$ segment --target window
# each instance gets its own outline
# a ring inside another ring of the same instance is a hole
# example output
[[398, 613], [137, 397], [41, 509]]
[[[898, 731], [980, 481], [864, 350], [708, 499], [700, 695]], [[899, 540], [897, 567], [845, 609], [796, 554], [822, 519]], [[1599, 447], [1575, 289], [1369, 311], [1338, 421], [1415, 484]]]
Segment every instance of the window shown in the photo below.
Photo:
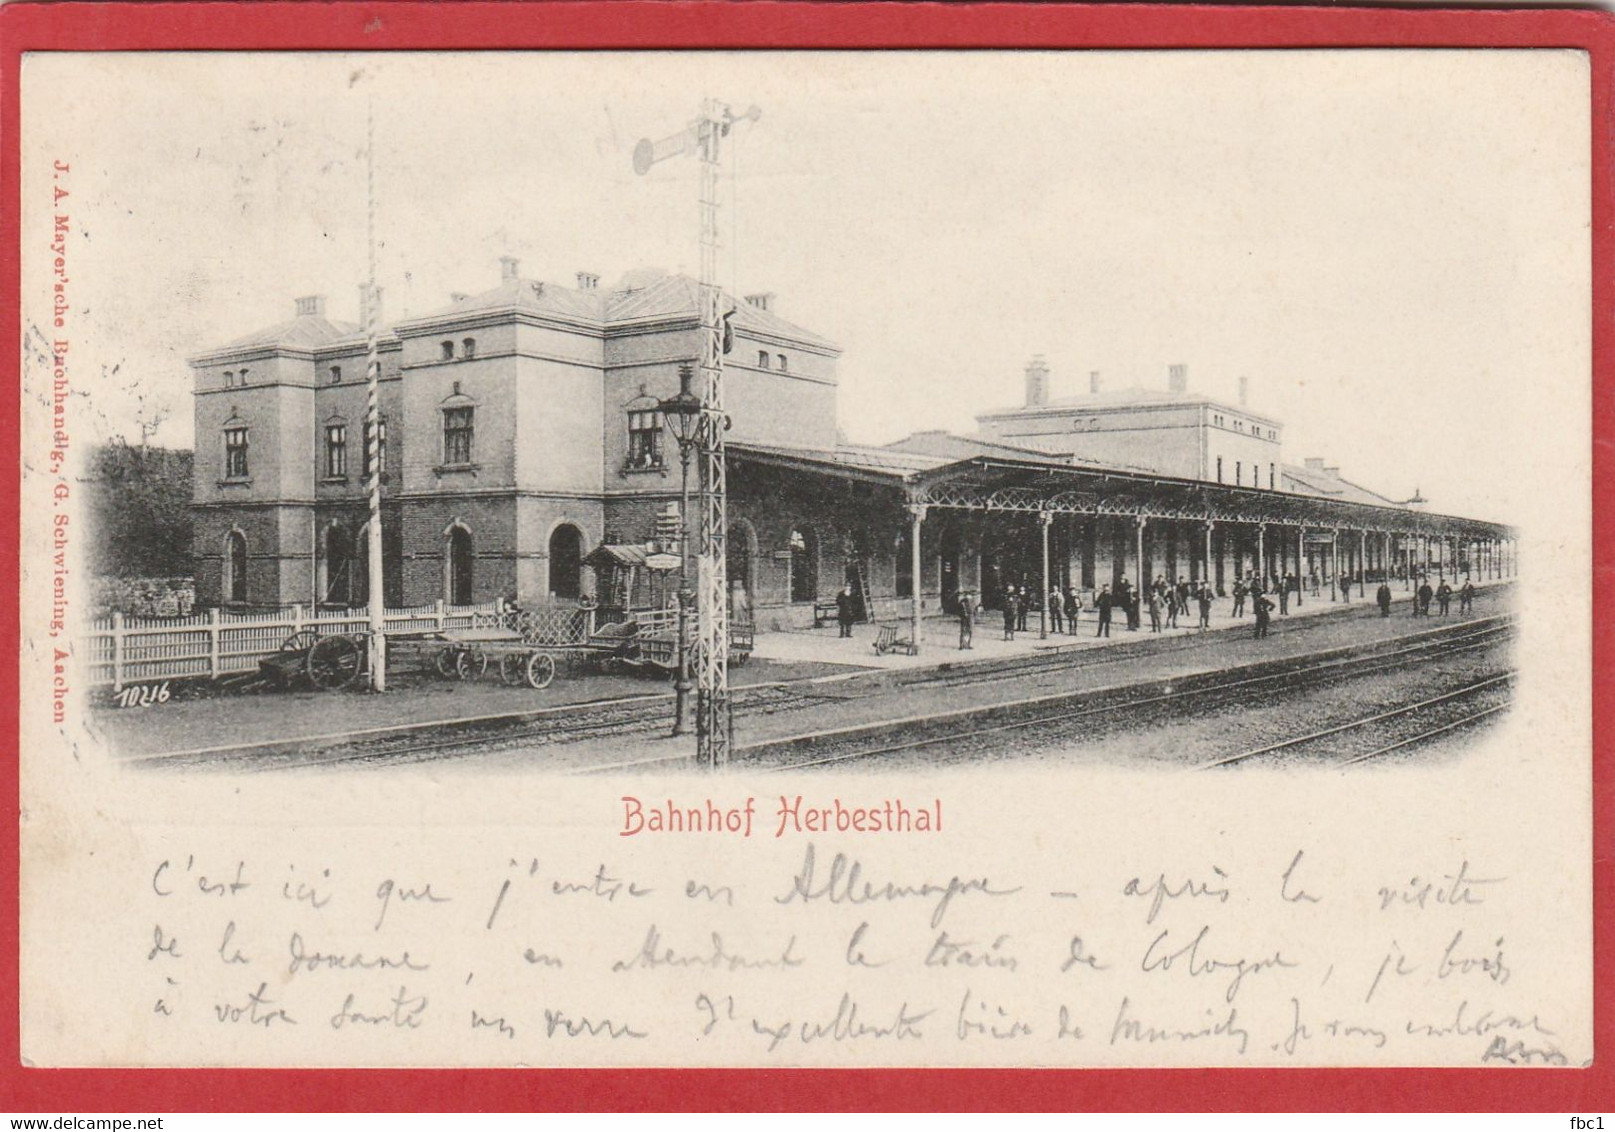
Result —
[[1269, 489], [1272, 490], [1275, 488], [1275, 465], [1270, 462], [1269, 469]]
[[444, 409], [444, 464], [449, 465], [468, 465], [472, 463], [474, 430], [474, 407], [465, 406]]
[[663, 467], [663, 431], [659, 412], [653, 409], [628, 412], [628, 440], [627, 467], [631, 469], [654, 469]]
[[1216, 480], [1219, 484], [1223, 482], [1223, 458], [1219, 455], [1216, 462]]
[[757, 364], [760, 369], [766, 370], [770, 368], [770, 354], [766, 351], [758, 351], [758, 357]]
[[578, 599], [582, 591], [582, 532], [577, 526], [564, 522], [553, 531], [549, 541], [549, 588], [553, 597], [565, 599]]
[[232, 371], [223, 371], [223, 377], [224, 383], [226, 387], [234, 387], [235, 381], [235, 373]]
[[788, 372], [788, 360], [785, 354], [779, 354], [777, 357], [777, 369], [781, 372]]
[[1242, 462], [1236, 461], [1236, 485], [1242, 486]]
[[329, 380], [331, 384], [338, 384], [342, 379], [342, 371], [340, 366], [334, 365], [329, 368]]
[[[376, 433], [378, 464], [381, 471], [385, 474], [386, 461], [387, 422], [385, 418], [379, 418], [376, 424]], [[372, 472], [368, 444], [365, 450], [364, 466], [367, 479]]]
[[243, 367], [238, 374], [237, 384], [241, 386], [246, 386], [248, 379], [248, 372], [247, 368]]
[[330, 479], [345, 478], [347, 473], [346, 438], [346, 423], [329, 423], [326, 427], [326, 459], [325, 476]]
[[244, 427], [231, 427], [224, 431], [225, 447], [225, 473], [227, 479], [245, 479], [249, 474], [248, 451], [248, 429]]
[[465, 359], [473, 359], [476, 355], [476, 340], [473, 338], [465, 338], [462, 343], [462, 351], [461, 356]]
[[452, 360], [454, 357], [454, 344], [452, 340], [447, 340], [440, 343], [441, 356], [441, 360]]
[[224, 600], [228, 602], [243, 602], [247, 600], [247, 584], [248, 576], [247, 543], [244, 535], [239, 530], [231, 530], [226, 537], [224, 573]]

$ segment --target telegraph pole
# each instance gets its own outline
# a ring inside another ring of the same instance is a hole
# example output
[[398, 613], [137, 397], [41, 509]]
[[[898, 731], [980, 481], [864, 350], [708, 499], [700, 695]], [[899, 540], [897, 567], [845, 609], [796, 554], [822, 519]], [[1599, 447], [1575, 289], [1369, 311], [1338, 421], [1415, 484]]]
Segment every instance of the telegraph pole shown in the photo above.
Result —
[[637, 173], [644, 174], [658, 161], [691, 152], [699, 159], [700, 272], [698, 298], [701, 346], [699, 360], [701, 411], [696, 441], [699, 477], [699, 546], [696, 583], [697, 631], [693, 657], [696, 679], [697, 764], [711, 771], [727, 766], [732, 746], [732, 716], [728, 676], [729, 618], [726, 558], [727, 506], [725, 435], [730, 422], [723, 408], [724, 323], [717, 277], [719, 238], [718, 194], [721, 142], [739, 120], [757, 121], [761, 111], [754, 106], [737, 118], [725, 104], [705, 98], [699, 117], [682, 132], [653, 144], [648, 138], [637, 144], [632, 162]]
[[379, 358], [377, 324], [380, 291], [377, 282], [377, 260], [375, 230], [374, 106], [372, 92], [367, 109], [366, 171], [367, 175], [367, 239], [368, 271], [362, 315], [366, 337], [367, 361], [367, 405], [365, 423], [366, 481], [369, 512], [367, 541], [369, 646], [368, 664], [371, 691], [386, 691], [385, 599], [381, 518], [381, 470], [379, 395]]

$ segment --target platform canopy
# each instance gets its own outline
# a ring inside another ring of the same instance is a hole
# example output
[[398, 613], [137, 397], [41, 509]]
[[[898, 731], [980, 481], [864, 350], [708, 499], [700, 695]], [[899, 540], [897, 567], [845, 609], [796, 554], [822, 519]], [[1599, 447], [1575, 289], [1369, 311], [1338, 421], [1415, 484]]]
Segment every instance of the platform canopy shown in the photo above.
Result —
[[977, 512], [1046, 513], [1313, 527], [1393, 534], [1483, 539], [1517, 537], [1508, 525], [1393, 506], [1381, 506], [1308, 494], [1219, 484], [1074, 462], [1070, 458], [983, 454], [954, 459], [875, 447], [843, 445], [833, 449], [805, 449], [732, 443], [728, 450], [740, 464], [750, 462], [805, 474], [890, 486], [904, 503]]

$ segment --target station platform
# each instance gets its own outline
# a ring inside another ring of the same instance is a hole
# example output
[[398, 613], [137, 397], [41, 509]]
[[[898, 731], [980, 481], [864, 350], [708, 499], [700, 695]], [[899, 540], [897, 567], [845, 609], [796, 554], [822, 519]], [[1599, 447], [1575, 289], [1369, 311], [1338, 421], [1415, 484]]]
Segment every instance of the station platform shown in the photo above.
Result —
[[[1097, 637], [1097, 614], [1091, 609], [1083, 610], [1077, 632], [1039, 635], [1036, 611], [1028, 616], [1028, 629], [1016, 632], [1014, 640], [1004, 640], [1001, 614], [991, 610], [977, 616], [970, 650], [960, 650], [958, 617], [925, 616], [919, 655], [896, 652], [877, 654], [873, 646], [879, 630], [875, 624], [855, 624], [852, 638], [842, 638], [834, 622], [820, 628], [758, 634], [753, 658], [789, 664], [825, 663], [856, 668], [898, 670], [931, 667], [943, 662], [966, 663], [1101, 648], [1127, 640], [1146, 638], [1179, 638], [1209, 631], [1239, 629], [1254, 630], [1254, 619], [1249, 598], [1242, 616], [1234, 617], [1232, 597], [1215, 599], [1208, 629], [1200, 629], [1198, 606], [1191, 598], [1189, 614], [1179, 616], [1177, 628], [1163, 627], [1159, 633], [1151, 632], [1147, 606], [1139, 630], [1128, 630], [1124, 613], [1115, 612], [1109, 638]], [[1363, 607], [1373, 607], [1377, 585], [1368, 585], [1360, 598], [1354, 588], [1350, 601], [1331, 600], [1327, 590], [1317, 595], [1303, 593], [1298, 603], [1292, 593], [1287, 615], [1273, 611], [1273, 624]], [[1400, 582], [1392, 582], [1393, 616], [1410, 617], [1413, 592]], [[1509, 583], [1499, 581], [1476, 584], [1477, 592]], [[898, 622], [898, 633], [906, 638], [911, 630], [909, 621]], [[1451, 608], [1455, 613], [1459, 605], [1455, 593]]]
[[[239, 694], [227, 692], [174, 700], [146, 709], [98, 708], [91, 713], [91, 727], [116, 760], [130, 760], [247, 748], [270, 743], [331, 744], [431, 728], [473, 728], [479, 724], [550, 717], [569, 718], [631, 704], [672, 700], [669, 683], [645, 673], [588, 673], [563, 667], [553, 684], [542, 691], [505, 687], [493, 678], [465, 682], [447, 681], [429, 672], [396, 671], [387, 693], [298, 691]], [[1110, 665], [1106, 650], [1130, 659], [1122, 668], [1153, 672], [1150, 654], [1179, 655], [1186, 638], [1212, 636], [1198, 663], [1216, 665], [1243, 651], [1237, 643], [1252, 632], [1253, 617], [1233, 618], [1231, 598], [1216, 601], [1210, 631], [1183, 627], [1151, 633], [1147, 624], [1133, 632], [1118, 618], [1109, 638], [1094, 638], [1095, 621], [1084, 619], [1076, 635], [1039, 638], [1035, 629], [1003, 642], [1001, 619], [977, 622], [972, 650], [958, 650], [956, 619], [928, 619], [924, 649], [919, 656], [874, 653], [875, 625], [857, 625], [852, 638], [841, 638], [834, 625], [818, 630], [759, 634], [751, 661], [731, 669], [732, 688], [800, 687], [826, 703], [848, 694], [879, 713], [916, 713], [957, 704], [958, 691], [941, 692], [935, 704], [911, 682], [929, 672], [954, 674], [969, 669], [1013, 672], [1018, 662], [1091, 651]], [[1382, 637], [1442, 624], [1440, 616], [1415, 620], [1409, 617], [1411, 594], [1394, 585], [1391, 618], [1380, 618], [1371, 601], [1332, 602], [1306, 595], [1287, 617], [1273, 616], [1274, 652], [1333, 646], [1355, 639]], [[1494, 615], [1505, 608], [1506, 581], [1478, 588], [1474, 616]], [[1328, 633], [1284, 636], [1285, 624], [1329, 624], [1340, 623]], [[787, 711], [777, 721], [765, 716], [747, 723], [769, 731], [794, 726]], [[609, 753], [618, 742], [579, 744]], [[1456, 599], [1448, 621], [1459, 620]], [[762, 737], [736, 734], [739, 743]], [[1179, 624], [1197, 622], [1197, 612]]]

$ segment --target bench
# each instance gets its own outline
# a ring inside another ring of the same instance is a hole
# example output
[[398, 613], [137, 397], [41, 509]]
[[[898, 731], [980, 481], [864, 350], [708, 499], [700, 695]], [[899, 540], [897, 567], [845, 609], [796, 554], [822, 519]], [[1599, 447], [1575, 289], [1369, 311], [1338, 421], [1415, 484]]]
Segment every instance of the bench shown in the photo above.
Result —
[[813, 627], [816, 629], [824, 627], [829, 623], [838, 620], [838, 604], [833, 600], [828, 601], [815, 601], [813, 607]]
[[887, 622], [879, 625], [876, 639], [873, 646], [878, 656], [894, 652], [900, 652], [910, 656], [918, 655], [912, 638], [899, 637], [899, 624], [895, 622]]

